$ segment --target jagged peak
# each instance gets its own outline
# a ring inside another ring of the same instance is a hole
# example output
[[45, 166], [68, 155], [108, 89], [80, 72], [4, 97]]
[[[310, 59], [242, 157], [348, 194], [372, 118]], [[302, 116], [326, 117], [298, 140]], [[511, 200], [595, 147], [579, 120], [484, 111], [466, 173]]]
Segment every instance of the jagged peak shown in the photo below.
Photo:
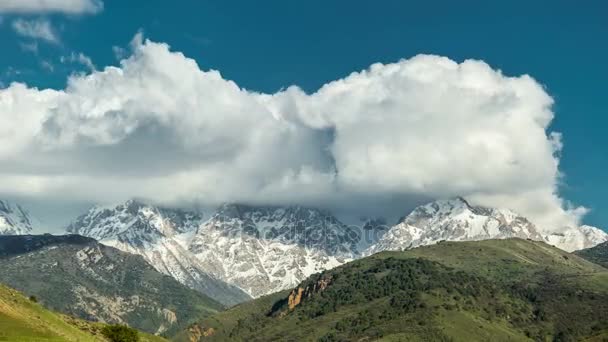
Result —
[[14, 235], [27, 234], [40, 228], [40, 222], [36, 219], [32, 217], [28, 210], [24, 209], [21, 205], [4, 200], [0, 200], [0, 235]]
[[219, 206], [214, 215], [215, 216], [222, 216], [234, 218], [243, 218], [252, 215], [259, 215], [264, 216], [268, 215], [293, 216], [304, 217], [302, 216], [319, 217], [323, 216], [328, 217], [334, 217], [328, 210], [297, 205], [277, 206], [279, 205], [255, 205], [236, 203], [224, 203]]

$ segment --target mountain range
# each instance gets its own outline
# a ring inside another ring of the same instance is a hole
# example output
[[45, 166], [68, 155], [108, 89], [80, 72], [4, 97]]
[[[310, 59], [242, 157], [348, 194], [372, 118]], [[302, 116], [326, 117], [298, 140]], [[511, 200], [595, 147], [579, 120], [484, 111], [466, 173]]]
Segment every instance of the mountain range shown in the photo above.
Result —
[[133, 200], [113, 206], [96, 206], [67, 226], [67, 232], [93, 238], [104, 244], [126, 252], [140, 255], [155, 269], [227, 306], [294, 287], [311, 275], [375, 253], [391, 250], [405, 250], [442, 241], [464, 241], [511, 238], [515, 237], [547, 242], [568, 251], [591, 247], [608, 240], [608, 234], [599, 229], [587, 226], [562, 228], [559, 233], [542, 231], [526, 218], [508, 209], [488, 208], [472, 205], [461, 197], [448, 200], [440, 200], [420, 206], [391, 226], [381, 219], [369, 221], [358, 227], [345, 224], [328, 211], [297, 206], [272, 207], [225, 204], [209, 215], [194, 211], [160, 207]]
[[524, 217], [510, 210], [489, 208], [471, 205], [461, 197], [448, 200], [440, 200], [418, 207], [392, 227], [386, 227], [382, 220], [370, 221], [360, 227], [346, 225], [328, 211], [295, 206], [281, 207], [259, 207], [235, 204], [224, 204], [205, 220], [200, 213], [157, 207], [132, 200], [114, 207], [95, 207], [72, 223], [67, 231], [99, 239], [103, 243], [142, 256], [159, 271], [172, 276], [182, 283], [199, 290], [225, 304], [230, 305], [246, 300], [247, 296], [239, 296], [219, 286], [209, 289], [214, 279], [235, 286], [254, 298], [290, 288], [317, 272], [332, 268], [363, 256], [387, 250], [402, 250], [436, 243], [443, 240], [456, 241], [479, 240], [516, 237], [549, 242], [567, 251], [589, 247], [608, 239], [608, 234], [596, 228], [584, 226], [565, 229], [561, 235], [544, 233]]

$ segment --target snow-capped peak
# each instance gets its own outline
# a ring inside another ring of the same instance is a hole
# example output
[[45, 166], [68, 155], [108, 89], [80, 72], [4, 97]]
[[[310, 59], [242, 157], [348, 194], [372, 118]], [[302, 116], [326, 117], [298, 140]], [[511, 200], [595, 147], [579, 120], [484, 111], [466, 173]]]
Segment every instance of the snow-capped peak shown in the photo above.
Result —
[[561, 232], [556, 232], [545, 235], [547, 242], [567, 251], [571, 252], [577, 250], [593, 247], [601, 243], [608, 241], [608, 233], [598, 228], [586, 225], [583, 225], [578, 227], [567, 227]]
[[228, 305], [232, 305], [250, 298], [247, 294], [235, 287], [213, 277], [204, 268], [196, 257], [186, 249], [188, 242], [203, 221], [203, 214], [196, 212], [156, 207], [136, 200], [131, 200], [112, 206], [96, 206], [80, 217], [67, 228], [68, 232], [75, 233], [97, 239], [102, 243], [119, 249], [126, 252], [140, 255], [158, 271], [171, 276], [183, 284], [204, 293], [218, 301]]
[[361, 236], [359, 232], [345, 225], [327, 211], [297, 206], [279, 207], [250, 206], [235, 204], [227, 204], [220, 207], [216, 213], [199, 228], [189, 244], [189, 248], [213, 275], [229, 283], [237, 285], [251, 295], [255, 297], [286, 289], [294, 286], [312, 274], [334, 267], [358, 257], [357, 247]]
[[508, 238], [513, 237], [526, 238], [543, 241], [543, 236], [533, 224], [525, 218], [508, 209], [497, 209], [471, 205], [464, 199], [459, 197], [452, 199], [435, 201], [418, 207], [405, 217], [395, 226], [390, 229], [376, 244], [371, 246], [364, 254], [370, 254], [385, 250], [401, 250], [423, 245], [433, 244], [442, 240], [459, 241]]
[[40, 225], [39, 221], [31, 216], [28, 211], [19, 205], [10, 203], [7, 201], [0, 200], [0, 235], [18, 235], [31, 234], [34, 230], [38, 230]]
[[204, 219], [201, 213], [184, 211], [179, 209], [169, 209], [152, 206], [136, 200], [129, 200], [123, 203], [112, 206], [96, 206], [92, 208], [85, 214], [79, 217], [67, 227], [68, 232], [75, 233], [91, 237], [101, 241], [111, 239], [138, 239], [149, 242], [162, 237], [172, 236], [196, 229]]

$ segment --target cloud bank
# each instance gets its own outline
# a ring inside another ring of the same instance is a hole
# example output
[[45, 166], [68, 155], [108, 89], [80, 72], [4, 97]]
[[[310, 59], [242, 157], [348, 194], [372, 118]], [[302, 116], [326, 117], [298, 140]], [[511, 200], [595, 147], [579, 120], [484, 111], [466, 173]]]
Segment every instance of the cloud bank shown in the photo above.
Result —
[[99, 12], [103, 9], [103, 2], [100, 0], [2, 0], [0, 3], [0, 13], [17, 13], [24, 14], [47, 13], [61, 13], [74, 15], [85, 14], [93, 14]]
[[422, 55], [390, 64], [378, 64], [327, 84], [311, 95], [294, 86], [273, 94], [263, 94], [240, 88], [235, 82], [224, 79], [218, 71], [203, 71], [196, 62], [164, 44], [141, 40], [139, 36], [134, 40], [131, 56], [121, 61], [119, 67], [110, 67], [84, 75], [72, 75], [65, 90], [37, 89], [17, 82], [0, 91], [0, 193], [18, 196], [107, 202], [139, 197], [159, 202], [198, 201], [210, 204], [231, 201], [265, 204], [294, 203], [335, 206], [363, 212], [365, 204], [390, 205], [405, 214], [408, 206], [417, 201], [461, 195], [478, 204], [511, 208], [527, 216], [547, 230], [577, 223], [585, 208], [572, 208], [558, 195], [560, 135], [546, 131], [553, 117], [552, 99], [531, 76], [507, 77], [482, 61], [470, 60], [458, 63], [442, 56]]

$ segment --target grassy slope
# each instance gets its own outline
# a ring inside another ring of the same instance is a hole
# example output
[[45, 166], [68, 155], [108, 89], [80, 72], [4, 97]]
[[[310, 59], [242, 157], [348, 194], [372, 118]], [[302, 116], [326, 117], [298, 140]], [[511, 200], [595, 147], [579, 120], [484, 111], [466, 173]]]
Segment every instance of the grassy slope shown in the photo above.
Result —
[[[106, 341], [98, 332], [104, 324], [98, 323], [92, 323], [78, 320], [49, 311], [38, 304], [32, 302], [17, 291], [0, 284], [0, 341], [57, 341], [77, 341], [81, 342]], [[165, 341], [164, 339], [146, 334], [140, 333], [140, 341], [145, 342], [158, 342]]]
[[608, 241], [598, 245], [594, 247], [577, 251], [574, 253], [585, 259], [603, 266], [608, 268]]
[[[130, 254], [99, 244], [94, 240], [78, 236], [55, 236], [40, 235], [36, 236], [0, 236], [0, 282], [30, 295], [35, 295], [46, 308], [82, 319], [115, 323], [122, 322], [142, 331], [155, 333], [162, 324], [168, 326], [167, 335], [174, 334], [201, 317], [208, 316], [223, 309], [222, 305], [208, 297], [181, 284], [173, 278], [160, 273], [151, 266], [140, 256]], [[175, 313], [176, 323], [170, 326], [165, 315], [159, 310], [167, 309]], [[88, 249], [99, 252], [91, 257], [80, 261], [79, 252]], [[77, 295], [74, 288], [83, 289]], [[115, 304], [124, 299], [121, 306]], [[132, 300], [137, 295], [138, 301]]]
[[[484, 340], [513, 341], [536, 339], [601, 338], [608, 330], [608, 272], [602, 267], [543, 243], [516, 239], [472, 242], [447, 242], [403, 252], [385, 252], [341, 266], [310, 279], [333, 276], [334, 282], [323, 292], [314, 294], [291, 312], [276, 301], [286, 297], [286, 293], [269, 296], [233, 308], [204, 320], [199, 325], [202, 331], [213, 329], [213, 334], [200, 340], [331, 340], [368, 338], [389, 341], [443, 340], [468, 341]], [[428, 274], [439, 281], [428, 281], [417, 285], [417, 292], [404, 292], [411, 297], [417, 297], [414, 308], [396, 310], [393, 304], [395, 297], [391, 291], [375, 295], [392, 283], [410, 286], [401, 279], [399, 272], [417, 272], [414, 280], [423, 278]], [[411, 261], [415, 258], [432, 261], [421, 266]], [[351, 284], [366, 276], [370, 277], [360, 287]], [[176, 341], [186, 341], [189, 334], [183, 333]], [[359, 300], [352, 300], [360, 293], [366, 293], [366, 297]], [[367, 289], [365, 283], [372, 284], [378, 289]], [[370, 278], [390, 281], [370, 282]], [[332, 309], [325, 308], [332, 303], [337, 306]], [[275, 310], [275, 315], [267, 315]], [[347, 300], [335, 300], [342, 297]]]

